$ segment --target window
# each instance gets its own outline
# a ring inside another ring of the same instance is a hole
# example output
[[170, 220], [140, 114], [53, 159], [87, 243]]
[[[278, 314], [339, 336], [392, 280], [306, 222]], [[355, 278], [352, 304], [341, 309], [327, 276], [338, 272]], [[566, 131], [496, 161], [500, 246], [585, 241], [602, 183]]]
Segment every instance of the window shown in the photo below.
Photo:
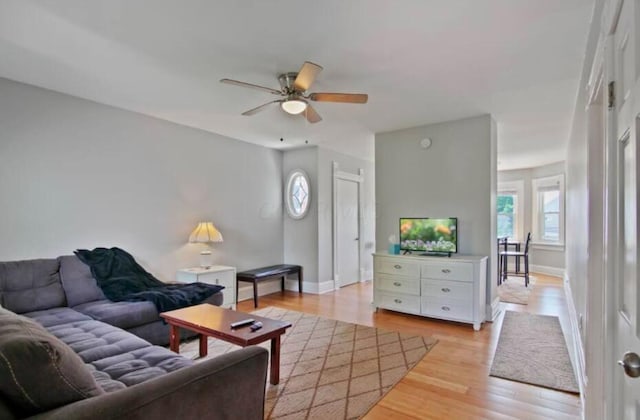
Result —
[[533, 180], [534, 228], [534, 237], [537, 243], [556, 245], [564, 245], [564, 175], [535, 179]]
[[294, 219], [302, 219], [307, 213], [309, 208], [310, 196], [310, 184], [308, 176], [304, 171], [297, 169], [290, 173], [287, 179], [285, 194], [286, 194], [286, 206], [289, 216]]
[[497, 215], [497, 237], [507, 237], [513, 240], [519, 240], [523, 238], [523, 199], [524, 181], [513, 181], [511, 182], [503, 182], [498, 185], [498, 190], [496, 207]]

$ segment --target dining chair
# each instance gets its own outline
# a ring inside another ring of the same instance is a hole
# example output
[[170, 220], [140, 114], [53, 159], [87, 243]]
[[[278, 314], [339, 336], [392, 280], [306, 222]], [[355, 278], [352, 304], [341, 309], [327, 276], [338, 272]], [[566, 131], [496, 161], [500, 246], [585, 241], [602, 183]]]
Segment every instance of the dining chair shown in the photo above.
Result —
[[498, 263], [498, 276], [497, 283], [499, 287], [502, 283], [502, 264], [503, 266], [502, 257], [502, 253], [508, 251], [508, 237], [499, 237], [497, 245]]
[[[529, 281], [529, 260], [528, 255], [531, 238], [531, 234], [529, 231], [525, 243], [524, 251], [508, 251], [505, 244], [505, 250], [499, 253], [499, 263], [501, 264], [500, 283], [507, 280], [508, 275], [517, 276], [521, 276], [525, 278], [525, 287], [528, 287]], [[508, 272], [508, 257], [514, 257], [518, 264], [522, 257], [524, 264], [524, 273], [517, 270], [514, 272]]]

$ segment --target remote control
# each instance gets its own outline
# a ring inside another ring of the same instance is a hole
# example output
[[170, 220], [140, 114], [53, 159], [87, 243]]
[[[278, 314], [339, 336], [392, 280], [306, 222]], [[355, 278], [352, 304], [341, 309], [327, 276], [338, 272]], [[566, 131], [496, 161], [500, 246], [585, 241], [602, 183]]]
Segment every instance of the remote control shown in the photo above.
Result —
[[261, 328], [262, 328], [263, 324], [262, 323], [258, 321], [251, 325], [250, 328], [252, 332], [256, 331]]
[[246, 320], [241, 320], [230, 324], [231, 328], [237, 328], [246, 325], [254, 323], [255, 320], [253, 319], [244, 319]]

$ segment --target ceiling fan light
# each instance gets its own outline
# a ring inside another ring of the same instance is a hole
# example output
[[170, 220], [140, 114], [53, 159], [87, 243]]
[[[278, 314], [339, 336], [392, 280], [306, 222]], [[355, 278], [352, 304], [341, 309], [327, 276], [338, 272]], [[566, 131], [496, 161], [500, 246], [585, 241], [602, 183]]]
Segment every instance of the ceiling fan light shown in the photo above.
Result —
[[281, 108], [287, 113], [295, 115], [304, 112], [307, 107], [307, 102], [303, 100], [299, 99], [291, 99], [281, 103]]

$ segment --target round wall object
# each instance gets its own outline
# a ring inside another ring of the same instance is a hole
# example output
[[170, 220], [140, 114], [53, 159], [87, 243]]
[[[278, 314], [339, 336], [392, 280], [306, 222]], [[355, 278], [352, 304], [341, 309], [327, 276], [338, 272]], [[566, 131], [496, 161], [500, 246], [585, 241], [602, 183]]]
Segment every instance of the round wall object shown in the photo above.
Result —
[[420, 145], [423, 149], [427, 149], [431, 146], [432, 142], [433, 141], [429, 138], [425, 138], [420, 141]]
[[309, 209], [311, 191], [310, 190], [310, 180], [306, 172], [301, 169], [294, 169], [287, 177], [285, 188], [285, 205], [288, 215], [294, 219], [302, 219], [307, 213]]

